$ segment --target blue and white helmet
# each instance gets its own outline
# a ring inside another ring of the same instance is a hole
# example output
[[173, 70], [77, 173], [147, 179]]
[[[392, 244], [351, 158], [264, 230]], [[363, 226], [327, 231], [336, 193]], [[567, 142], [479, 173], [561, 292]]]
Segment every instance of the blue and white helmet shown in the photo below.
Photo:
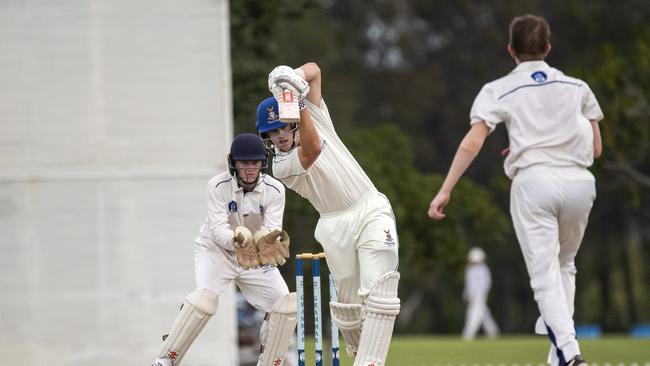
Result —
[[278, 105], [277, 100], [273, 97], [269, 97], [260, 103], [257, 109], [257, 113], [256, 128], [259, 133], [261, 137], [267, 132], [275, 130], [281, 128], [288, 123], [281, 122], [279, 118]]

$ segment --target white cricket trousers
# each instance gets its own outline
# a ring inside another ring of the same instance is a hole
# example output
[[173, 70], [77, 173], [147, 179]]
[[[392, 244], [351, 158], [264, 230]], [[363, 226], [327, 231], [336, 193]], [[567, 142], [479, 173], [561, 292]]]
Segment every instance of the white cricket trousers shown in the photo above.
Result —
[[487, 336], [491, 338], [498, 336], [499, 331], [498, 327], [492, 316], [487, 304], [487, 293], [470, 297], [467, 306], [465, 320], [465, 324], [463, 330], [463, 339], [468, 340], [474, 339], [480, 327], [482, 326]]
[[398, 268], [398, 239], [395, 220], [390, 203], [387, 198], [376, 190], [372, 190], [367, 193], [353, 206], [341, 212], [322, 215], [317, 224], [315, 231], [315, 238], [322, 246], [327, 258], [327, 265], [335, 282], [339, 301], [343, 303], [361, 303], [361, 298], [366, 297], [370, 292], [377, 280], [383, 275]]
[[541, 316], [547, 327], [550, 340], [557, 349], [558, 362], [560, 366], [580, 353], [573, 322], [576, 269], [574, 259], [580, 246], [593, 202], [596, 197], [594, 176], [585, 168], [577, 167], [553, 167], [536, 165], [518, 171], [512, 182], [510, 209], [514, 226], [530, 278], [530, 282]]
[[195, 275], [196, 287], [210, 290], [219, 296], [234, 281], [248, 302], [256, 308], [265, 312], [270, 312], [273, 304], [280, 298], [289, 293], [288, 288], [278, 269], [267, 265], [262, 267], [248, 270], [240, 268], [233, 257], [220, 247], [214, 246], [207, 248], [199, 244], [195, 244]]

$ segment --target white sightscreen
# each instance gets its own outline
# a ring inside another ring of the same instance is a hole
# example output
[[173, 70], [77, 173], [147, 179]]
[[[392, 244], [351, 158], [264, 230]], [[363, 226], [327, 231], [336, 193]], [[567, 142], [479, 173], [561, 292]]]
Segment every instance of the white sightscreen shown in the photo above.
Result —
[[[162, 334], [169, 331], [184, 296], [194, 289], [193, 241], [205, 217], [205, 184], [210, 177], [223, 169], [232, 133], [228, 8], [227, 0], [1, 0], [0, 5], [0, 269], [0, 363], [4, 365], [148, 365], [158, 353]], [[233, 365], [236, 361], [236, 323], [233, 291], [221, 298], [218, 311], [184, 359], [183, 365]]]

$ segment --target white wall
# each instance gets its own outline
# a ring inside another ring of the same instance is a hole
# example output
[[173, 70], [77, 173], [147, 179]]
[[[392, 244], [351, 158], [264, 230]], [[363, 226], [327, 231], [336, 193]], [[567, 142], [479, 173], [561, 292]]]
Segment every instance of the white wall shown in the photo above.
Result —
[[[228, 0], [1, 0], [0, 5], [0, 205], [0, 363], [10, 365], [149, 365], [161, 346], [160, 336], [169, 330], [184, 296], [194, 288], [192, 243], [205, 216], [205, 182], [223, 168], [232, 133]], [[184, 365], [231, 365], [236, 363], [236, 330], [233, 292], [221, 299], [219, 310], [183, 361]]]

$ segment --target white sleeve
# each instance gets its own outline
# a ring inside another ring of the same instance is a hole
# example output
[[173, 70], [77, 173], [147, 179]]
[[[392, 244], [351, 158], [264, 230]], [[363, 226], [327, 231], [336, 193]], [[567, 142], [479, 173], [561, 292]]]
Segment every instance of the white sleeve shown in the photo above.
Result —
[[473, 125], [483, 120], [492, 132], [498, 124], [504, 121], [505, 112], [503, 105], [497, 98], [496, 93], [490, 86], [490, 84], [485, 84], [474, 100], [470, 113], [470, 124]]
[[267, 193], [264, 197], [268, 197], [267, 202], [265, 206], [263, 227], [270, 230], [278, 229], [282, 229], [283, 216], [285, 205], [285, 188], [279, 181], [277, 184], [273, 184], [271, 187], [267, 187]]
[[273, 166], [272, 168], [274, 177], [281, 180], [290, 179], [306, 174], [306, 170], [305, 170], [300, 162], [298, 154], [299, 147], [295, 148], [287, 154], [280, 154], [276, 155], [273, 159]]
[[212, 181], [209, 181], [207, 189], [207, 225], [210, 237], [213, 242], [227, 250], [234, 251], [233, 239], [234, 233], [228, 221], [228, 197], [224, 194], [223, 190], [215, 189]]
[[335, 134], [335, 129], [327, 106], [322, 96], [320, 102], [320, 107], [313, 104], [307, 99], [305, 99], [306, 107], [310, 114], [315, 125], [330, 132]]
[[588, 85], [583, 81], [583, 85], [582, 90], [583, 90], [582, 105], [582, 112], [585, 117], [590, 120], [594, 120], [599, 121], [603, 119], [603, 113], [598, 103], [594, 94]]

